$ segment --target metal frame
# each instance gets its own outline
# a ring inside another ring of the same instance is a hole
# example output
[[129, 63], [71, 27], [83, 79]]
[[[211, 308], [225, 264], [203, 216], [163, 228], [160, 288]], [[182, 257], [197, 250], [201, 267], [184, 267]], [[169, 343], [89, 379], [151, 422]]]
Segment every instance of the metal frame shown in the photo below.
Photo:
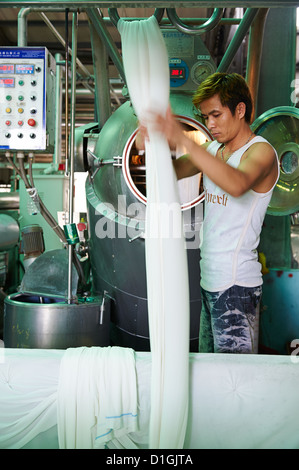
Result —
[[0, 0], [0, 8], [11, 7], [41, 7], [41, 5], [45, 8], [58, 6], [62, 8], [76, 8], [81, 9], [90, 8], [127, 7], [138, 8], [151, 7], [155, 8], [198, 7], [218, 8], [233, 7], [271, 8], [274, 7], [294, 7], [299, 6], [299, 0], [215, 0], [217, 1], [209, 0], [210, 1], [202, 0], [193, 1], [187, 0], [162, 0], [150, 1], [146, 0], [142, 1], [122, 0], [100, 0], [88, 0], [82, 1], [66, 0], [60, 1], [62, 0], [32, 0], [28, 1], [24, 0]]

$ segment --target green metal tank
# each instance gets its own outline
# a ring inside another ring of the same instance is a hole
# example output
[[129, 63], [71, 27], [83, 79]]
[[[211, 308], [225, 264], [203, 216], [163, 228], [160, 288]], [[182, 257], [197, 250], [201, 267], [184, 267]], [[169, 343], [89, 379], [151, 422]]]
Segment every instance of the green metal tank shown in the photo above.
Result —
[[[119, 345], [132, 347], [138, 350], [150, 350], [149, 339], [146, 281], [144, 226], [146, 205], [145, 155], [136, 151], [135, 142], [138, 125], [132, 106], [128, 100], [108, 120], [101, 131], [93, 152], [89, 157], [89, 174], [86, 185], [89, 233], [89, 249], [91, 261], [94, 290], [99, 296], [106, 290], [111, 298], [112, 342]], [[204, 196], [198, 179], [189, 183], [190, 188], [181, 188], [181, 204], [183, 215], [189, 269], [190, 299], [190, 349], [196, 351], [198, 346], [199, 320], [201, 306], [199, 256], [199, 232], [202, 219], [202, 203]], [[187, 132], [192, 132], [202, 143], [212, 138], [206, 128], [194, 113], [191, 94], [172, 93], [171, 98], [172, 110], [185, 127]]]

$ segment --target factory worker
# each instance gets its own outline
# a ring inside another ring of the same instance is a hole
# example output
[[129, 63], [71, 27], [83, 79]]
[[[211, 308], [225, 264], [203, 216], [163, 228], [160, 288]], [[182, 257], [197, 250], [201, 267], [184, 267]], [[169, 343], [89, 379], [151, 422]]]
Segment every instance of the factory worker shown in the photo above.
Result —
[[[152, 117], [157, 129], [165, 135], [171, 147], [186, 148], [186, 154], [174, 161], [178, 180], [202, 172], [205, 195], [204, 208], [204, 219], [200, 236], [202, 308], [200, 320], [199, 352], [240, 353], [258, 353], [259, 306], [262, 290], [262, 276], [257, 249], [264, 217], [279, 175], [279, 165], [275, 150], [263, 137], [254, 135], [250, 127], [252, 111], [252, 101], [249, 89], [243, 77], [238, 74], [215, 73], [206, 79], [199, 87], [193, 96], [193, 103], [199, 110], [214, 140], [200, 145], [191, 140], [169, 110], [165, 116], [156, 115]], [[145, 127], [141, 126], [141, 136], [147, 136]]]

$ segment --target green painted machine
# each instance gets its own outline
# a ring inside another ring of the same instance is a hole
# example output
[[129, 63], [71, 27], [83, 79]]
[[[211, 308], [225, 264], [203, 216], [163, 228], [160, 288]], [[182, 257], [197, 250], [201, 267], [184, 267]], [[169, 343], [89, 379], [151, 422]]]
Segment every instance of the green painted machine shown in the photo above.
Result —
[[[144, 255], [144, 217], [146, 206], [145, 154], [137, 151], [135, 142], [138, 125], [126, 89], [121, 57], [107, 29], [107, 22], [116, 24], [118, 20], [117, 2], [111, 2], [107, 19], [89, 2], [85, 6], [80, 3], [89, 21], [93, 58], [94, 114], [89, 123], [76, 127], [76, 69], [82, 67], [76, 50], [77, 12], [73, 12], [71, 68], [68, 72], [70, 104], [69, 158], [65, 169], [59, 167], [58, 149], [61, 145], [58, 132], [50, 141], [54, 145], [53, 160], [49, 166], [38, 166], [33, 162], [36, 149], [2, 148], [0, 153], [7, 156], [8, 162], [20, 179], [18, 215], [15, 219], [21, 240], [29, 225], [38, 225], [43, 232], [44, 248], [25, 273], [18, 274], [5, 295], [5, 342], [8, 347], [64, 347], [87, 344], [117, 344], [143, 350], [150, 349], [147, 316], [146, 274]], [[296, 58], [296, 10], [292, 2], [285, 8], [275, 2], [275, 7], [250, 8], [252, 2], [247, 2], [246, 9], [240, 17], [226, 18], [222, 6], [208, 3], [215, 8], [210, 18], [193, 22], [181, 20], [174, 9], [156, 8], [155, 14], [160, 22], [169, 54], [171, 107], [188, 132], [201, 142], [212, 139], [192, 105], [191, 96], [201, 80], [214, 71], [237, 71], [245, 75], [253, 94], [255, 107], [252, 129], [269, 140], [276, 149], [281, 163], [281, 174], [266, 216], [259, 249], [265, 260], [265, 285], [261, 318], [261, 351], [287, 354], [286, 344], [299, 337], [296, 289], [292, 287], [298, 268], [298, 163], [299, 153], [298, 112], [296, 104], [295, 74]], [[204, 199], [199, 179], [187, 182], [180, 190], [189, 267], [191, 312], [190, 349], [197, 351], [200, 305], [199, 230], [203, 214]], [[222, 25], [232, 21], [234, 33], [221, 57], [214, 57], [207, 44]], [[107, 53], [117, 70], [123, 89], [119, 104], [112, 110], [107, 62]], [[61, 58], [56, 57], [55, 117], [51, 133], [60, 128], [61, 106], [57, 92], [61, 78]], [[36, 216], [28, 213], [28, 202], [38, 202], [40, 212]], [[19, 241], [10, 249], [21, 263], [25, 254], [17, 253]], [[79, 192], [82, 205], [77, 211], [75, 200]], [[83, 225], [82, 239], [78, 242], [76, 231]], [[20, 29], [20, 49], [26, 43]], [[7, 261], [2, 261], [2, 272], [7, 269]], [[277, 291], [284, 302], [277, 302]], [[71, 241], [70, 233], [74, 233], [76, 242]], [[28, 63], [26, 71], [35, 70]], [[287, 320], [286, 329], [280, 327]], [[27, 182], [23, 172], [29, 174]], [[53, 271], [45, 269], [51, 264]]]

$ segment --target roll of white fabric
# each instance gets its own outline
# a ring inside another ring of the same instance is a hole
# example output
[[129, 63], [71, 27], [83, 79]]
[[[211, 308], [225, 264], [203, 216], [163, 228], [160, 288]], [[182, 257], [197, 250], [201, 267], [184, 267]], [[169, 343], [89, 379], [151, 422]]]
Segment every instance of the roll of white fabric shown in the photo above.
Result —
[[118, 28], [121, 34], [124, 66], [128, 89], [133, 106], [140, 122], [147, 123], [149, 139], [146, 143], [146, 176], [147, 198], [145, 243], [148, 308], [152, 362], [150, 432], [149, 448], [177, 449], [183, 448], [187, 423], [188, 407], [189, 307], [189, 292], [187, 260], [177, 180], [173, 167], [168, 143], [163, 135], [152, 128], [150, 121], [147, 122], [148, 111], [165, 114], [169, 103], [169, 72], [166, 46], [155, 17], [146, 20], [127, 22], [119, 19]]

